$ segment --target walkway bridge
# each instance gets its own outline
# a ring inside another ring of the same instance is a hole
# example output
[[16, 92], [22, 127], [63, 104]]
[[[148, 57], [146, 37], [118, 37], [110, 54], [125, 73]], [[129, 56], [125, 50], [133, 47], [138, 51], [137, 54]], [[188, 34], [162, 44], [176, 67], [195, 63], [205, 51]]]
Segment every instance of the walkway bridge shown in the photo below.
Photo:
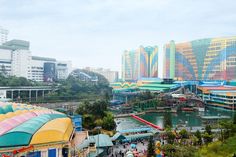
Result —
[[0, 98], [9, 98], [13, 100], [21, 96], [21, 93], [26, 92], [29, 99], [30, 101], [32, 97], [33, 94], [37, 101], [37, 99], [40, 93], [40, 96], [44, 97], [45, 93], [48, 92], [57, 90], [58, 89], [51, 86], [11, 86], [13, 87], [7, 86], [2, 86], [4, 87], [0, 87]]

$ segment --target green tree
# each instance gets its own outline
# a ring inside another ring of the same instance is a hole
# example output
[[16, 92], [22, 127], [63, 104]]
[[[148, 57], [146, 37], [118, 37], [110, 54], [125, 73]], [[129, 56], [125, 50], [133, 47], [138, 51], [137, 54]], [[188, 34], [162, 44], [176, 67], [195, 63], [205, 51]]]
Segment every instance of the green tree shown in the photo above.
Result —
[[233, 119], [233, 124], [236, 125], [236, 114], [234, 114]]
[[182, 139], [187, 139], [188, 137], [188, 133], [186, 129], [182, 129], [179, 133]]
[[162, 145], [162, 150], [165, 152], [166, 156], [171, 157], [194, 157], [196, 152], [197, 151], [195, 147], [191, 146], [185, 146], [175, 145], [167, 144], [163, 146]]
[[174, 157], [176, 150], [176, 146], [172, 144], [167, 144], [162, 146], [162, 150], [164, 151], [166, 156], [170, 157]]
[[236, 129], [235, 130], [235, 126], [232, 121], [224, 120], [223, 120], [219, 122], [219, 124], [221, 128], [221, 141], [223, 141], [233, 135]]
[[203, 134], [204, 143], [208, 145], [210, 143], [213, 141], [213, 135], [211, 135], [206, 132]]
[[6, 77], [1, 73], [0, 74], [0, 85], [3, 86], [8, 86], [8, 81]]
[[154, 157], [155, 155], [155, 147], [153, 138], [152, 135], [149, 139], [149, 141], [147, 151], [147, 157]]
[[14, 76], [10, 78], [8, 82], [8, 85], [11, 86], [30, 86], [31, 84], [26, 78], [22, 77], [16, 77]]
[[111, 112], [106, 112], [106, 116], [103, 118], [103, 122], [102, 127], [103, 128], [107, 130], [113, 130], [116, 126], [116, 122], [115, 124], [114, 118]]
[[95, 122], [95, 117], [93, 115], [89, 114], [84, 114], [83, 117], [83, 124], [82, 122], [83, 128], [90, 129], [90, 130], [94, 128], [96, 126], [94, 122]]
[[107, 90], [104, 95], [104, 97], [105, 101], [109, 102], [110, 100], [110, 94]]
[[39, 85], [35, 83], [26, 79], [27, 78], [22, 77], [8, 76], [10, 77], [5, 76], [2, 74], [0, 74], [0, 85], [3, 86], [26, 86]]
[[166, 133], [167, 139], [168, 144], [173, 144], [174, 142], [174, 138], [175, 140], [176, 136], [171, 130], [172, 129], [167, 129]]
[[196, 136], [190, 136], [190, 140], [191, 140], [194, 146], [200, 145], [198, 144], [199, 140]]
[[[64, 101], [64, 95], [68, 96], [68, 100], [81, 100], [83, 99], [95, 101], [100, 98], [104, 98], [108, 103], [110, 95], [112, 91], [111, 87], [109, 87], [109, 83], [105, 77], [99, 74], [90, 71], [78, 69], [73, 71], [71, 75], [64, 81], [59, 81], [58, 83], [60, 84], [59, 89], [55, 92], [59, 98], [63, 99]], [[91, 79], [86, 80], [82, 74], [81, 76], [81, 72], [86, 74], [87, 75], [92, 78], [96, 78], [98, 80], [96, 82], [92, 81], [93, 79], [89, 80]]]
[[173, 157], [193, 157], [195, 155], [196, 149], [195, 147], [191, 146], [184, 146], [182, 147], [177, 147], [177, 150], [174, 155], [176, 155]]
[[116, 126], [113, 115], [111, 112], [108, 112], [108, 107], [107, 109], [108, 103], [108, 102], [104, 100], [98, 100], [94, 102], [86, 101], [85, 101], [81, 104], [80, 104], [76, 110], [76, 113], [82, 115], [83, 115], [84, 120], [83, 125], [84, 123], [84, 127], [84, 128], [88, 129], [93, 128], [96, 126], [102, 126], [103, 129], [110, 130], [114, 130]]
[[206, 125], [205, 129], [205, 133], [203, 135], [204, 142], [208, 145], [209, 143], [213, 141], [213, 137], [211, 129], [211, 126], [210, 125]]
[[235, 151], [236, 145], [236, 136], [234, 136], [227, 139], [226, 139], [224, 143], [220, 141], [216, 141], [211, 143], [206, 146], [204, 146], [197, 151], [199, 152], [195, 155], [198, 157], [232, 157], [235, 152], [236, 154], [236, 149]]
[[168, 112], [164, 114], [164, 127], [167, 128], [172, 128], [172, 121], [171, 114], [172, 113]]
[[1, 73], [4, 77], [5, 75], [6, 77], [7, 73], [5, 65], [2, 64], [1, 67]]
[[198, 129], [195, 133], [195, 135], [197, 139], [197, 144], [200, 145], [202, 144], [202, 136], [200, 131]]
[[99, 116], [103, 117], [105, 115], [105, 111], [107, 111], [108, 103], [107, 101], [103, 100], [97, 100], [99, 101], [95, 101], [93, 105], [94, 113], [93, 114], [97, 115], [95, 116]]
[[104, 100], [98, 100], [94, 102], [90, 102], [86, 100], [87, 101], [85, 101], [77, 108], [76, 113], [81, 114], [87, 114], [87, 113], [97, 116], [95, 117], [99, 117], [101, 118], [105, 116], [105, 112], [109, 109], [107, 108], [108, 106], [108, 102]]
[[208, 133], [210, 136], [212, 134], [211, 127], [210, 125], [206, 125], [205, 129], [206, 133]]
[[95, 125], [98, 126], [102, 126], [103, 124], [103, 120], [102, 119], [99, 119], [95, 120]]

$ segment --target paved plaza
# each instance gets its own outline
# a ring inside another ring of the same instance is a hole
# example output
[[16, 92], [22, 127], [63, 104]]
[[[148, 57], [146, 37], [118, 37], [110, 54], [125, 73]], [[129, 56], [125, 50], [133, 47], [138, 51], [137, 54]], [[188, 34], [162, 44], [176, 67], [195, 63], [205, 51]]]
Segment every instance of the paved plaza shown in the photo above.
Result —
[[[136, 142], [132, 142], [128, 143], [120, 144], [113, 146], [112, 153], [108, 156], [111, 157], [124, 157], [128, 151], [136, 151], [138, 156], [142, 156], [146, 153], [148, 144], [148, 141], [147, 140], [143, 140], [143, 141]], [[131, 148], [135, 143], [136, 147], [137, 148]]]

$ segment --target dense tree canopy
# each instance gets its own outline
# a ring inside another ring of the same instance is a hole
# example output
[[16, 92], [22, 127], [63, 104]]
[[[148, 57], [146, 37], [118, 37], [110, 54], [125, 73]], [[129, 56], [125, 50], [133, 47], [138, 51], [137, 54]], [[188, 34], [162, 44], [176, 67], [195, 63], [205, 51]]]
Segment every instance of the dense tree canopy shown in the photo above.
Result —
[[29, 86], [40, 85], [42, 84], [32, 81], [25, 79], [27, 78], [22, 77], [8, 76], [4, 76], [4, 75], [0, 73], [0, 86]]
[[99, 74], [92, 72], [84, 70], [78, 70], [80, 69], [73, 71], [73, 74], [76, 74], [80, 72], [84, 73], [92, 78], [96, 78], [96, 80], [85, 80], [78, 75], [72, 75], [72, 74], [65, 80], [59, 80], [58, 82], [50, 83], [50, 84], [42, 82], [37, 82], [29, 80], [23, 77], [8, 76], [4, 75], [6, 74], [0, 73], [0, 86], [30, 86], [45, 85], [49, 85], [55, 88], [54, 92], [51, 92], [45, 96], [43, 100], [39, 99], [37, 100], [42, 101], [50, 102], [61, 101], [81, 101], [85, 100], [94, 101], [101, 98], [108, 100], [110, 97], [112, 89], [109, 87], [109, 83], [105, 77]]
[[198, 129], [195, 134], [195, 136], [197, 139], [197, 144], [200, 145], [202, 144], [202, 136], [200, 131]]
[[172, 126], [172, 121], [171, 114], [172, 113], [168, 112], [164, 114], [164, 127], [167, 128], [171, 128]]
[[116, 126], [112, 113], [108, 112], [108, 107], [107, 109], [108, 103], [108, 102], [104, 100], [98, 100], [94, 102], [92, 102], [86, 101], [79, 105], [79, 106], [76, 111], [76, 113], [81, 114], [83, 117], [83, 128], [88, 129], [93, 129], [97, 126], [101, 126], [103, 129], [108, 130], [113, 130]]
[[236, 136], [234, 136], [229, 138], [224, 142], [218, 141], [211, 143], [206, 146], [202, 147], [198, 152], [197, 154], [196, 152], [196, 157], [224, 157], [233, 157], [233, 156], [236, 152]]
[[182, 139], [187, 139], [188, 137], [188, 133], [186, 129], [182, 129], [179, 133]]
[[147, 151], [147, 157], [154, 157], [155, 155], [155, 146], [154, 141], [152, 135], [149, 139], [149, 141]]
[[196, 148], [192, 146], [181, 146], [169, 144], [167, 144], [163, 146], [162, 149], [168, 157], [193, 157], [195, 156]]
[[[65, 80], [60, 81], [59, 83], [58, 90], [50, 96], [57, 98], [57, 99], [70, 100], [93, 100], [100, 99], [101, 97], [108, 100], [112, 90], [110, 86], [109, 88], [109, 83], [105, 77], [99, 74], [92, 72], [84, 70], [78, 70], [80, 69], [73, 71], [71, 75]], [[87, 74], [92, 77], [96, 76], [97, 80], [97, 81], [86, 80], [84, 79], [80, 76], [80, 72], [86, 73]]]

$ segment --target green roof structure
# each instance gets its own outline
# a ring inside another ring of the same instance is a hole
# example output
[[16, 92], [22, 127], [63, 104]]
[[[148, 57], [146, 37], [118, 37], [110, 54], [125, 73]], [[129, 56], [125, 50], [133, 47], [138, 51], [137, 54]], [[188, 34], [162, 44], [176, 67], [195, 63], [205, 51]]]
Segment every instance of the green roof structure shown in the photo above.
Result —
[[136, 134], [125, 136], [127, 140], [134, 140], [143, 138], [147, 138], [151, 136], [153, 136], [153, 134], [151, 133], [144, 133], [142, 134]]
[[113, 144], [110, 137], [108, 135], [102, 134], [98, 134], [100, 135], [90, 136], [91, 139], [93, 139], [94, 137], [96, 145], [98, 147], [109, 147], [113, 146]]
[[119, 141], [125, 139], [125, 136], [123, 135], [119, 132], [118, 132], [110, 139], [113, 141]]
[[6, 105], [2, 107], [0, 107], [0, 114], [5, 114], [9, 112], [13, 112], [13, 109], [11, 105]]

